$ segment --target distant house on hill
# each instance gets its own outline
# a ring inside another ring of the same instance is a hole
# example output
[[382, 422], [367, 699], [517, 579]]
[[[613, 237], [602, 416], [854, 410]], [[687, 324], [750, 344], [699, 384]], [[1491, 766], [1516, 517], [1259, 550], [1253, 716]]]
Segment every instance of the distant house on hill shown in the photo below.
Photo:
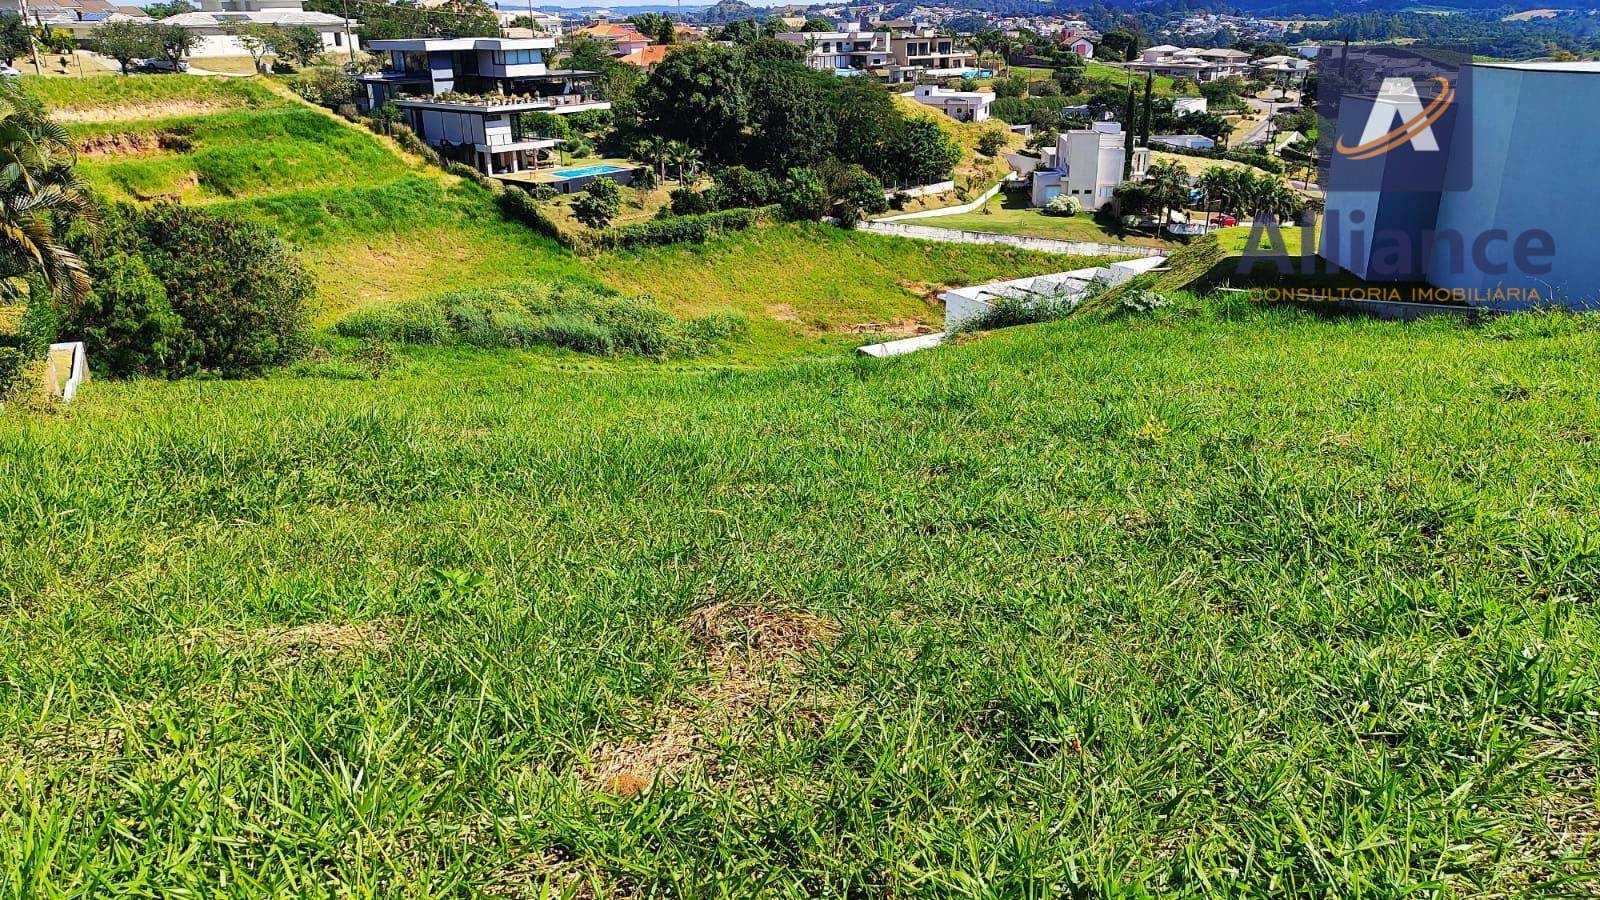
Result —
[[199, 11], [179, 14], [161, 20], [162, 24], [180, 26], [194, 34], [197, 40], [189, 55], [196, 58], [251, 55], [230, 30], [248, 24], [285, 28], [309, 27], [320, 35], [324, 52], [346, 53], [360, 50], [358, 38], [353, 31], [360, 24], [329, 13], [305, 11], [301, 0], [203, 0]]
[[965, 122], [986, 122], [990, 116], [990, 107], [997, 96], [992, 91], [966, 91], [952, 90], [929, 85], [919, 85], [913, 89], [911, 97], [917, 103], [937, 109], [954, 119]]
[[614, 55], [623, 56], [649, 46], [652, 40], [639, 32], [632, 24], [602, 22], [573, 30], [570, 34], [574, 37], [588, 37], [612, 45]]

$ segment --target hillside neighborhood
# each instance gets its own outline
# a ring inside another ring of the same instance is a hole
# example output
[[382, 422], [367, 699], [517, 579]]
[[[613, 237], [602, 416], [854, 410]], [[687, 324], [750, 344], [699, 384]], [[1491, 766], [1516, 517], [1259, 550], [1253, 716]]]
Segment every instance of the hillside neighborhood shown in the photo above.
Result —
[[1600, 885], [1600, 319], [1595, 133], [1600, 133], [1600, 11], [1467, 6], [997, 2], [516, 6], [461, 0], [0, 0], [0, 629], [0, 895], [24, 897], [697, 897], [1590, 896]]

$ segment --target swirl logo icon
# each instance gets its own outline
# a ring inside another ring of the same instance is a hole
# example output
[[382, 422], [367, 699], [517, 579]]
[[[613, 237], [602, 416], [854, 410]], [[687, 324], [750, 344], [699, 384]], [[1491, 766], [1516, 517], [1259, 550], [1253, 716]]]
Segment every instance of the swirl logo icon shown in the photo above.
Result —
[[1428, 81], [1439, 89], [1431, 102], [1425, 107], [1414, 80], [1407, 77], [1392, 77], [1384, 79], [1366, 120], [1363, 131], [1357, 143], [1350, 146], [1341, 135], [1335, 146], [1337, 154], [1353, 160], [1372, 159], [1408, 143], [1418, 152], [1436, 152], [1441, 148], [1431, 128], [1455, 101], [1455, 91], [1449, 80], [1443, 77], [1434, 77]]

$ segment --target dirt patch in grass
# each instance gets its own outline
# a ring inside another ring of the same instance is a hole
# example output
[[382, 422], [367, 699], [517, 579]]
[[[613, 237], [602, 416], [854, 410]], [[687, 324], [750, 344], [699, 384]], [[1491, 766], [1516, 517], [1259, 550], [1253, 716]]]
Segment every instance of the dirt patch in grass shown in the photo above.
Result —
[[935, 328], [912, 318], [902, 318], [885, 322], [870, 322], [854, 323], [838, 326], [836, 330], [845, 333], [863, 335], [877, 335], [899, 337], [905, 337], [933, 333]]
[[725, 734], [742, 744], [764, 726], [781, 720], [814, 722], [821, 718], [821, 704], [796, 680], [805, 670], [805, 657], [836, 639], [837, 626], [811, 614], [718, 602], [699, 607], [680, 625], [702, 657], [707, 677], [680, 698], [651, 711], [651, 729], [646, 735], [602, 743], [593, 749], [583, 781], [588, 787], [624, 797], [636, 796], [660, 781], [677, 779], [697, 769], [716, 781], [734, 781], [738, 774], [721, 768], [715, 758], [714, 739]]
[[50, 115], [52, 119], [63, 124], [82, 124], [157, 119], [209, 114], [233, 108], [236, 104], [207, 100], [181, 100], [175, 99], [161, 102], [131, 103], [100, 107], [80, 108], [68, 108], [53, 110]]
[[80, 155], [86, 158], [100, 158], [124, 155], [131, 155], [163, 151], [186, 152], [193, 148], [193, 142], [185, 135], [170, 131], [145, 131], [113, 133], [90, 136], [81, 140], [78, 147]]

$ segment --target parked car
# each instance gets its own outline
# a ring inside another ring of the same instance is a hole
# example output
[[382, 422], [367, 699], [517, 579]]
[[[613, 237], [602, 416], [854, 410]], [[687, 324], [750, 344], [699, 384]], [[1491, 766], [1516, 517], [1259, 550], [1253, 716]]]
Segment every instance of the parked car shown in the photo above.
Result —
[[1226, 226], [1230, 227], [1238, 224], [1236, 216], [1225, 214], [1220, 214], [1212, 217], [1210, 221], [1213, 226]]
[[0, 77], [8, 78], [19, 77], [23, 74], [19, 69], [9, 65], [0, 65]]
[[170, 60], [162, 58], [150, 58], [142, 61], [141, 68], [157, 71], [164, 71], [184, 73], [189, 71], [189, 63], [185, 60], [179, 60], [175, 64]]

